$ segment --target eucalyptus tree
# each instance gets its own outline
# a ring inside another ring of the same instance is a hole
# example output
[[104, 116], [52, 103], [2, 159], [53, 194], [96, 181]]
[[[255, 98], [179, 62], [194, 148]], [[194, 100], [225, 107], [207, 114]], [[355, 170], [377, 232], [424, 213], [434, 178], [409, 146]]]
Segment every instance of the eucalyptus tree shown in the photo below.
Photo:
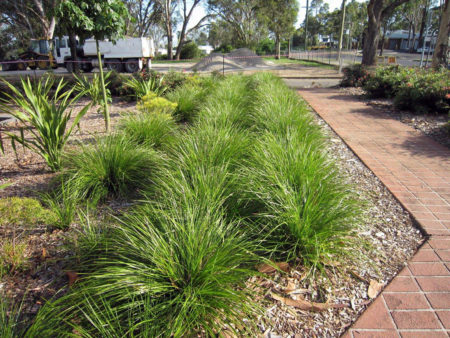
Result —
[[368, 24], [364, 41], [362, 64], [366, 66], [370, 66], [376, 64], [376, 53], [379, 40], [379, 34], [381, 26], [384, 20], [391, 16], [396, 8], [411, 0], [370, 0], [367, 6]]
[[173, 60], [173, 38], [174, 32], [173, 30], [176, 25], [175, 17], [177, 6], [177, 1], [169, 0], [158, 0], [159, 5], [161, 9], [161, 24], [164, 29], [165, 34], [167, 39], [167, 55], [169, 60]]
[[188, 28], [189, 23], [192, 18], [192, 15], [194, 11], [198, 6], [203, 4], [203, 0], [191, 0], [190, 4], [185, 0], [181, 0], [182, 23], [181, 28], [178, 40], [178, 43], [175, 56], [176, 60], [180, 60], [181, 51], [185, 41], [187, 35], [192, 32], [204, 26], [206, 21], [214, 15], [208, 14], [203, 16], [194, 26], [189, 29]]
[[136, 36], [142, 37], [152, 35], [152, 31], [154, 27], [161, 23], [162, 8], [160, 4], [159, 0], [124, 0], [124, 3], [130, 15], [130, 18], [126, 20], [126, 27], [127, 25], [126, 33], [127, 35]]
[[59, 0], [0, 0], [0, 13], [5, 23], [10, 25], [18, 31], [23, 29], [29, 31], [31, 37], [36, 38], [42, 38], [47, 40], [51, 40], [55, 31], [56, 19], [53, 9], [58, 5]]
[[265, 1], [257, 0], [208, 0], [208, 10], [209, 14], [214, 15], [222, 21], [227, 23], [229, 28], [235, 37], [238, 46], [250, 47], [255, 45], [265, 27], [260, 24], [260, 16], [262, 5]]
[[276, 50], [276, 58], [280, 59], [280, 47], [282, 38], [289, 38], [290, 36], [295, 30], [294, 26], [299, 8], [296, 0], [265, 0], [261, 12], [262, 21], [266, 24], [270, 32], [272, 32], [275, 38]]

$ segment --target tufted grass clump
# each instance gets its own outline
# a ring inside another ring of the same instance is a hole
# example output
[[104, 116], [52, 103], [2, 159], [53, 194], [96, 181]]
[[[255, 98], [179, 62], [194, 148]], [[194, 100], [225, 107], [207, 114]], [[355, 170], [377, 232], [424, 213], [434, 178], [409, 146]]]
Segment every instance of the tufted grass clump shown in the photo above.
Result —
[[174, 191], [165, 191], [159, 202], [148, 201], [120, 219], [111, 227], [107, 237], [102, 240], [90, 259], [83, 264], [90, 271], [71, 293], [45, 306], [29, 332], [30, 336], [37, 335], [66, 335], [74, 330], [86, 336], [167, 336], [180, 337], [196, 335], [202, 332], [209, 336], [221, 333], [226, 324], [238, 333], [243, 318], [248, 318], [246, 329], [248, 334], [254, 333], [253, 320], [260, 309], [251, 301], [251, 294], [245, 287], [244, 283], [253, 273], [253, 266], [259, 261], [255, 253], [255, 244], [243, 233], [239, 220], [231, 221], [226, 219], [219, 199], [212, 203], [215, 198], [195, 198], [189, 181], [174, 177], [177, 183], [164, 187], [186, 191], [185, 199], [174, 198]]
[[130, 114], [122, 119], [119, 124], [119, 130], [129, 139], [139, 145], [151, 146], [157, 148], [163, 148], [168, 146], [174, 142], [177, 136], [178, 128], [175, 121], [171, 115], [162, 113], [139, 113], [137, 114]]
[[131, 140], [122, 135], [117, 135], [113, 134], [103, 138], [97, 139], [95, 143], [90, 145], [83, 145], [66, 155], [64, 176], [72, 191], [78, 199], [88, 199], [94, 202], [110, 197], [130, 197], [136, 194], [138, 189], [146, 184], [150, 184], [161, 160], [161, 156], [154, 150], [148, 147], [139, 147]]

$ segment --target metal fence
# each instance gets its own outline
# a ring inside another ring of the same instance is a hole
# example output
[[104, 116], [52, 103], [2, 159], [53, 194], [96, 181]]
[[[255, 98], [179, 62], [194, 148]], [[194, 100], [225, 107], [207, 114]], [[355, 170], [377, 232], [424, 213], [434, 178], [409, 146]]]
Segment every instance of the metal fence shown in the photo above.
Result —
[[[338, 49], [322, 49], [318, 50], [314, 50], [302, 51], [291, 50], [290, 58], [295, 59], [308, 60], [315, 61], [332, 65], [339, 65], [338, 53]], [[341, 53], [342, 61], [343, 65], [349, 65], [361, 62], [361, 56], [357, 50], [343, 50]]]

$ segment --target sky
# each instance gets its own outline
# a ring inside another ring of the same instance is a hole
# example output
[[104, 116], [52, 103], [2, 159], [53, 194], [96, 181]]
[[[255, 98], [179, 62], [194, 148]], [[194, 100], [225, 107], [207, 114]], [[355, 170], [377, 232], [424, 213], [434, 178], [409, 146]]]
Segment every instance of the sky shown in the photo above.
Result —
[[[195, 26], [198, 21], [205, 15], [205, 9], [200, 6], [195, 9], [195, 10], [189, 24], [188, 28]], [[305, 18], [306, 8], [306, 0], [298, 0], [300, 9], [297, 17], [297, 21], [295, 25], [297, 27], [299, 27], [302, 22], [303, 22]], [[332, 11], [337, 8], [341, 8], [340, 7], [342, 3], [342, 0], [325, 0], [324, 2], [329, 4], [330, 10], [331, 11]], [[361, 0], [357, 0], [361, 2], [363, 1]], [[311, 3], [311, 0], [308, 1]]]

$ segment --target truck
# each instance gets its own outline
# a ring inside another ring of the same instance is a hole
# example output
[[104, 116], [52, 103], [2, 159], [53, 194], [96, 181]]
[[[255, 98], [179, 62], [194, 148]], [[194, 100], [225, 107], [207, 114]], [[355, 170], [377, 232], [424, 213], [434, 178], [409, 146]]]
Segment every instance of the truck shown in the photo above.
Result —
[[[42, 39], [40, 40], [32, 39], [29, 47], [27, 51], [18, 55], [16, 59], [2, 62], [2, 70], [26, 70], [28, 67], [33, 70], [37, 68], [44, 69], [64, 67], [71, 73], [74, 68], [74, 59], [71, 54], [71, 50], [69, 46], [69, 39], [66, 35], [62, 37], [57, 37], [50, 41]], [[127, 37], [118, 40], [114, 43], [110, 41], [99, 41], [99, 48], [103, 63], [108, 69], [120, 72], [125, 71], [131, 73], [137, 72], [143, 68], [145, 64], [149, 64], [155, 52], [153, 40], [149, 38], [143, 37], [135, 38]], [[98, 59], [95, 39], [86, 39], [82, 45], [77, 42], [76, 51], [80, 69], [86, 72], [90, 72], [94, 67], [98, 67]]]

